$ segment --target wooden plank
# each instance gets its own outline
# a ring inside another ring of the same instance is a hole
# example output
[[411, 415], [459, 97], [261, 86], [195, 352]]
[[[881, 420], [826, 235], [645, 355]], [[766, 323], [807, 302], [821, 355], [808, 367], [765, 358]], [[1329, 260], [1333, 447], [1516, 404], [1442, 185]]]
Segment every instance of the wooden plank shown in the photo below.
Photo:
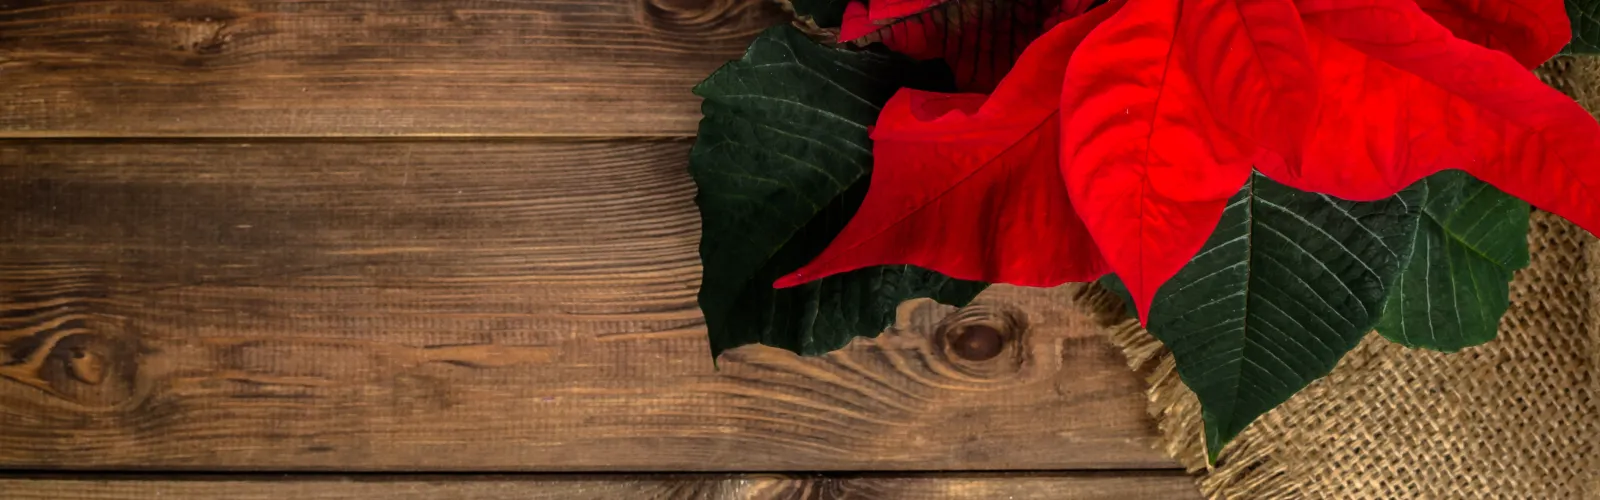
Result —
[[432, 477], [389, 476], [371, 477], [238, 477], [77, 479], [73, 478], [0, 479], [0, 490], [13, 500], [55, 500], [65, 498], [93, 500], [197, 499], [272, 500], [284, 499], [327, 500], [382, 498], [392, 500], [430, 500], [444, 498], [465, 500], [616, 499], [858, 499], [886, 500], [995, 499], [1028, 500], [1179, 500], [1200, 498], [1192, 479], [1179, 474], [1131, 473], [1114, 475], [1059, 474], [1047, 475], [921, 475], [906, 477], [732, 475], [722, 476], [639, 475], [550, 477], [458, 476]]
[[0, 137], [126, 136], [555, 135], [692, 135], [699, 117], [691, 87], [728, 59], [736, 59], [759, 29], [782, 20], [768, 0], [315, 0], [281, 1], [211, 0], [108, 2], [94, 0], [0, 1]]
[[[956, 318], [940, 323], [946, 308], [915, 301], [902, 308], [902, 321], [884, 337], [812, 360], [757, 346], [734, 350], [713, 368], [696, 306], [698, 221], [685, 168], [688, 141], [456, 142], [0, 142], [0, 386], [0, 467], [88, 469], [558, 471], [591, 470], [985, 470], [1172, 467], [1154, 449], [1140, 384], [1075, 303], [1073, 287], [1046, 290], [996, 287]], [[1001, 354], [986, 360], [952, 348], [950, 339], [975, 324], [1004, 341]]]

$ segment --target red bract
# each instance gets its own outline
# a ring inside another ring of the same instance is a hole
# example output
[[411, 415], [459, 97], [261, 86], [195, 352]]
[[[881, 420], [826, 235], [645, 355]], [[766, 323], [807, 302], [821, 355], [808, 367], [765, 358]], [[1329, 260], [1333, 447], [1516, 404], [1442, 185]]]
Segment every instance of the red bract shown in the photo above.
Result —
[[869, 17], [875, 24], [888, 24], [895, 20], [912, 16], [930, 9], [949, 0], [877, 0], [872, 2], [869, 11]]
[[1302, 146], [1316, 101], [1309, 53], [1293, 5], [1286, 0], [1130, 0], [1127, 6], [1092, 33], [1073, 56], [1065, 78], [1062, 109], [1072, 110], [1064, 125], [1062, 170], [1074, 203], [1109, 262], [1127, 287], [1143, 319], [1158, 287], [1186, 264], [1212, 232], [1228, 199], [1244, 184], [1260, 144], [1293, 159]]
[[1527, 68], [1537, 67], [1567, 44], [1571, 36], [1571, 27], [1563, 2], [1544, 0], [1417, 0], [1417, 4], [1433, 18], [1459, 38], [1489, 48], [1509, 53]]
[[[1559, 0], [1421, 0], [1272, 0], [1127, 0], [1126, 6], [1109, 5], [1056, 28], [1029, 47], [991, 97], [939, 96], [903, 90], [880, 115], [872, 189], [855, 219], [816, 261], [777, 284], [784, 287], [830, 274], [878, 264], [914, 264], [960, 278], [1039, 286], [1094, 279], [1103, 269], [1095, 252], [1125, 281], [1144, 319], [1157, 289], [1189, 261], [1210, 235], [1226, 202], [1254, 168], [1299, 189], [1355, 200], [1381, 199], [1442, 168], [1460, 169], [1594, 232], [1600, 227], [1600, 171], [1585, 161], [1600, 144], [1600, 125], [1572, 100], [1545, 86], [1528, 70], [1558, 52], [1571, 34]], [[1065, 196], [1095, 245], [1085, 244], [1076, 218], [1063, 215]], [[1038, 171], [1047, 163], [1061, 172], [1049, 182]]]
[[1072, 206], [1059, 170], [1059, 84], [1073, 51], [1089, 30], [1118, 8], [1115, 3], [1061, 25], [1034, 43], [1019, 61], [1018, 71], [1004, 81], [992, 96], [901, 91], [885, 106], [873, 131], [875, 164], [869, 192], [857, 214], [822, 254], [798, 271], [777, 281], [777, 287], [790, 286], [842, 272], [880, 264], [913, 264], [956, 278], [1041, 286], [1096, 279], [1108, 270]]
[[879, 6], [883, 0], [875, 0], [870, 7], [855, 0], [846, 6], [839, 34], [840, 41], [880, 42], [893, 51], [921, 60], [944, 59], [951, 68], [960, 90], [968, 92], [990, 92], [1011, 67], [1014, 61], [1033, 40], [1063, 20], [1079, 15], [1090, 6], [1090, 0], [963, 0], [927, 2], [925, 9], [905, 17], [882, 18]]
[[1272, 161], [1259, 166], [1266, 175], [1297, 188], [1360, 201], [1383, 197], [1427, 175], [1448, 168], [1461, 169], [1505, 192], [1560, 215], [1594, 233], [1600, 226], [1600, 172], [1594, 163], [1594, 152], [1600, 143], [1600, 124], [1570, 98], [1545, 85], [1507, 54], [1458, 39], [1414, 5], [1400, 0], [1319, 0], [1299, 2], [1317, 53], [1324, 97], [1303, 167], [1297, 170]]

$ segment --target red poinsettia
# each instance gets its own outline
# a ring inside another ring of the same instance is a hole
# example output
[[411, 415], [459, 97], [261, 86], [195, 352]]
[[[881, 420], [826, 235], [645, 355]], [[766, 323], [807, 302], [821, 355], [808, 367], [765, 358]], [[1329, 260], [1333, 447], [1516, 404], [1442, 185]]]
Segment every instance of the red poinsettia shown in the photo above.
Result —
[[960, 90], [968, 92], [989, 92], [1033, 40], [1063, 20], [1080, 15], [1091, 5], [1090, 0], [872, 0], [869, 4], [853, 0], [845, 9], [838, 39], [857, 43], [879, 42], [896, 52], [921, 60], [944, 59], [952, 69]]
[[775, 284], [784, 287], [867, 266], [910, 263], [962, 279], [1037, 286], [1092, 280], [1112, 270], [1126, 283], [1144, 320], [1156, 290], [1190, 260], [1213, 231], [1228, 198], [1242, 186], [1252, 169], [1298, 189], [1354, 200], [1381, 199], [1433, 172], [1457, 168], [1596, 233], [1600, 220], [1600, 170], [1591, 153], [1600, 145], [1600, 124], [1569, 98], [1543, 84], [1528, 70], [1554, 55], [1571, 37], [1561, 0], [1130, 0], [1109, 3], [1058, 24], [1029, 45], [991, 94], [938, 94], [903, 89], [884, 107], [875, 130], [875, 168], [868, 196], [854, 219], [814, 261]]

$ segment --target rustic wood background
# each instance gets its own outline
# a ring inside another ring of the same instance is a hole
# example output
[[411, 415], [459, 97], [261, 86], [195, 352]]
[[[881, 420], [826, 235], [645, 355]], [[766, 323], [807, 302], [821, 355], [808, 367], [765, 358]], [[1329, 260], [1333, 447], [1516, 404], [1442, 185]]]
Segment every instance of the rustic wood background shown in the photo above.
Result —
[[[699, 115], [691, 87], [781, 15], [763, 0], [403, 0], [158, 1], [0, 0], [0, 468], [0, 498], [310, 498], [1189, 498], [1191, 482], [1155, 450], [1140, 384], [1075, 305], [1074, 289], [995, 288], [958, 316], [928, 301], [907, 303], [888, 334], [809, 360], [758, 346], [731, 351], [713, 368], [696, 302], [698, 222], [685, 162]], [[994, 358], [951, 341], [974, 326], [1003, 344]]]

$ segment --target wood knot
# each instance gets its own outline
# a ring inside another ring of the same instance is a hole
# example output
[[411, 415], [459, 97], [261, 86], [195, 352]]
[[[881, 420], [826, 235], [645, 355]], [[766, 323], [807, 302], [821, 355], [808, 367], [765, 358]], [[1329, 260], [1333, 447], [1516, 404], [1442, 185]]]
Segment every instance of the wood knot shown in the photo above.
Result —
[[944, 318], [936, 329], [936, 338], [944, 358], [952, 365], [971, 375], [991, 377], [1020, 371], [1025, 357], [1027, 326], [1022, 314], [1004, 305], [988, 303], [974, 303]]
[[[53, 325], [45, 325], [29, 334], [12, 330], [13, 336], [4, 344], [5, 362], [0, 365], [0, 378], [34, 387], [48, 393], [85, 404], [114, 403], [126, 396], [131, 374], [122, 374], [111, 384], [109, 376], [120, 368], [132, 368], [130, 347], [118, 339], [99, 334], [98, 331], [108, 328], [101, 319], [88, 315], [61, 318]], [[125, 362], [112, 362], [120, 358]]]
[[222, 53], [232, 40], [240, 14], [223, 7], [196, 5], [176, 8], [170, 19], [153, 23], [145, 23], [141, 26], [149, 31], [152, 38], [158, 40], [165, 40], [174, 50], [193, 56], [208, 56]]
[[0, 380], [29, 386], [48, 394], [88, 405], [111, 405], [130, 398], [136, 364], [137, 341], [119, 333], [125, 331], [121, 321], [103, 312], [103, 300], [108, 294], [103, 275], [96, 269], [65, 264], [0, 265]]
[[[753, 17], [764, 18], [775, 12], [777, 8], [770, 2], [756, 2], [736, 0], [644, 0], [642, 11], [646, 18], [646, 22], [657, 29], [679, 33], [700, 35], [713, 32], [732, 24], [744, 23]], [[749, 9], [761, 9], [769, 12], [765, 15], [750, 16]]]
[[987, 325], [973, 325], [962, 329], [952, 342], [951, 350], [958, 356], [969, 361], [981, 361], [991, 359], [1000, 354], [1004, 346], [1005, 341], [1000, 332], [994, 328]]
[[100, 384], [105, 380], [107, 368], [107, 362], [104, 355], [82, 346], [77, 346], [69, 350], [68, 356], [65, 361], [68, 371], [72, 377], [81, 382], [89, 384]]

